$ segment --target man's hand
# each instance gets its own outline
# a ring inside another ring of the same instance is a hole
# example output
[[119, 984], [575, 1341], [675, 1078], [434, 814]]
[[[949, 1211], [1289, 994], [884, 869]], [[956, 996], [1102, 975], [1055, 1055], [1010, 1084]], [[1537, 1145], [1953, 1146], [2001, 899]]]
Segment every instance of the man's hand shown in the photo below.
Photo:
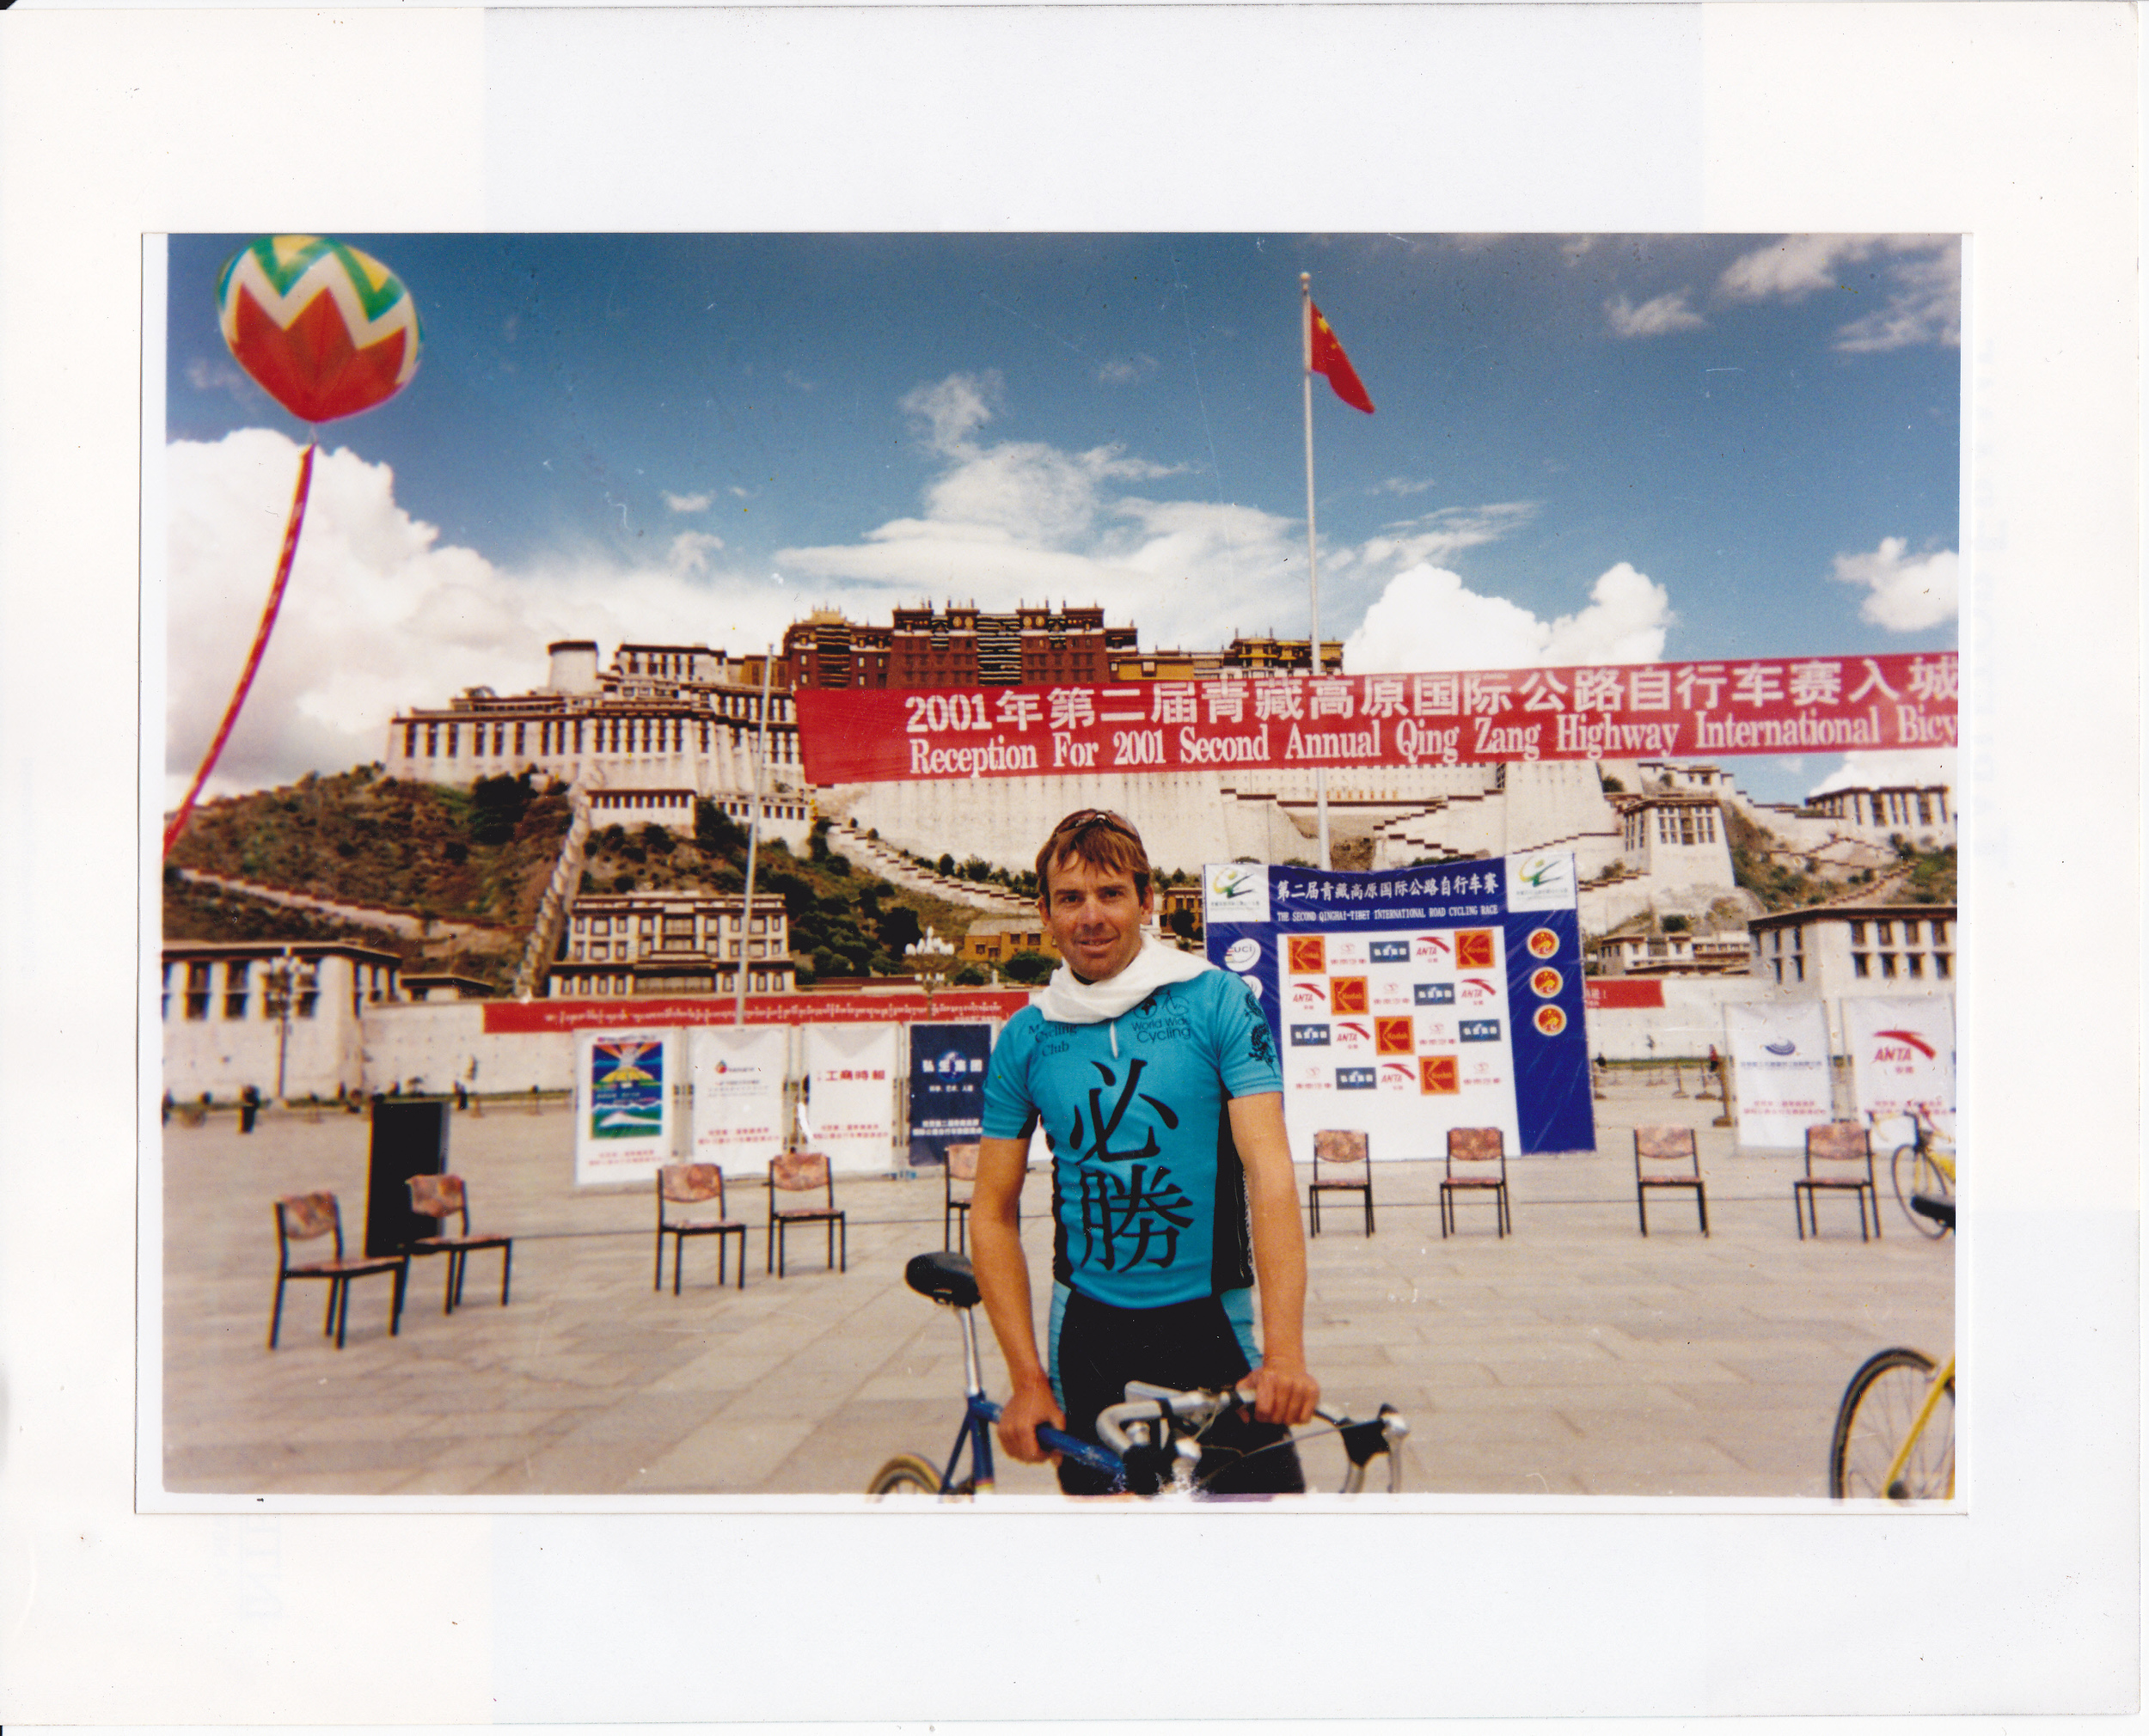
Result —
[[1019, 1385], [1001, 1412], [995, 1429], [1002, 1448], [1010, 1457], [1023, 1463], [1058, 1462], [1059, 1454], [1048, 1452], [1037, 1440], [1036, 1429], [1041, 1423], [1065, 1430], [1067, 1421], [1051, 1391], [1049, 1380]]
[[1251, 1391], [1257, 1421], [1295, 1426], [1312, 1421], [1319, 1395], [1319, 1385], [1302, 1361], [1272, 1357], [1253, 1370], [1239, 1383], [1241, 1392]]

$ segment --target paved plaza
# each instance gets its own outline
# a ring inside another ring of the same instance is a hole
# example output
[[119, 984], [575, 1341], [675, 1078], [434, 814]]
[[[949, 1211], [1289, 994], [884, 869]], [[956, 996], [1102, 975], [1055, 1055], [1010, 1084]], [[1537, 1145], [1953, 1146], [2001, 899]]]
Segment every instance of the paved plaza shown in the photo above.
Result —
[[[515, 1236], [512, 1303], [498, 1307], [498, 1255], [473, 1256], [462, 1309], [443, 1317], [444, 1261], [414, 1261], [400, 1337], [388, 1336], [389, 1280], [354, 1287], [346, 1349], [321, 1336], [321, 1285], [291, 1287], [279, 1351], [265, 1348], [277, 1255], [271, 1201], [322, 1188], [339, 1193], [353, 1252], [363, 1245], [369, 1123], [360, 1116], [271, 1113], [246, 1137], [228, 1116], [164, 1129], [162, 1470], [168, 1492], [406, 1497], [854, 1494], [897, 1450], [944, 1453], [958, 1417], [962, 1354], [955, 1321], [903, 1287], [904, 1261], [942, 1244], [940, 1178], [837, 1178], [837, 1203], [849, 1213], [849, 1272], [823, 1272], [817, 1231], [793, 1232], [788, 1278], [764, 1275], [765, 1190], [736, 1185], [730, 1209], [751, 1226], [747, 1287], [717, 1287], [713, 1241], [690, 1242], [683, 1293], [652, 1291], [652, 1190], [575, 1189], [567, 1110], [490, 1103], [452, 1116], [450, 1167], [468, 1181], [475, 1229]], [[1410, 1417], [1405, 1485], [1415, 1493], [1819, 1499], [1834, 1408], [1851, 1371], [1882, 1345], [1952, 1348], [1955, 1243], [1915, 1234], [1881, 1177], [1883, 1238], [1863, 1244], [1847, 1201], [1823, 1201], [1821, 1237], [1800, 1242], [1793, 1226], [1791, 1153], [1737, 1154], [1712, 1103], [1675, 1095], [1668, 1080], [1655, 1090], [1619, 1085], [1598, 1106], [1599, 1152], [1513, 1161], [1514, 1236], [1496, 1238], [1490, 1207], [1466, 1207], [1457, 1236], [1441, 1238], [1434, 1163], [1377, 1166], [1378, 1233], [1365, 1239], [1354, 1201], [1324, 1207], [1324, 1233], [1309, 1245], [1308, 1355], [1328, 1398], [1365, 1411], [1387, 1400]], [[1685, 1122], [1699, 1128], [1713, 1236], [1701, 1238], [1688, 1195], [1655, 1195], [1648, 1239], [1638, 1233], [1628, 1129], [1638, 1122]], [[1036, 1280], [1050, 1272], [1046, 1176], [1035, 1172], [1024, 1194], [1025, 1232]], [[1002, 1464], [1004, 1492], [1050, 1494], [1049, 1470]], [[1333, 1487], [1341, 1453], [1319, 1442], [1306, 1454], [1313, 1482]], [[1005, 1372], [989, 1351], [988, 1388], [1003, 1396]]]

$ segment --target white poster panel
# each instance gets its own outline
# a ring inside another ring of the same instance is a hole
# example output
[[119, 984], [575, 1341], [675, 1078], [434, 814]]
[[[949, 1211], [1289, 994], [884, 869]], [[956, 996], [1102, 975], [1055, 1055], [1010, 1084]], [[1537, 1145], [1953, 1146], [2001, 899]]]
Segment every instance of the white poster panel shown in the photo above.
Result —
[[698, 1027], [688, 1032], [688, 1063], [692, 1085], [692, 1161], [719, 1164], [727, 1177], [765, 1174], [768, 1164], [783, 1150], [786, 1133], [784, 1086], [788, 1055], [789, 1028], [774, 1025], [743, 1028]]
[[1291, 932], [1279, 938], [1287, 1123], [1295, 1162], [1311, 1163], [1313, 1133], [1337, 1128], [1366, 1131], [1375, 1160], [1435, 1158], [1444, 1152], [1447, 1131], [1454, 1127], [1497, 1127], [1511, 1152], [1521, 1148], [1503, 932], [1496, 922], [1481, 926], [1375, 932]]
[[897, 1082], [897, 1027], [891, 1024], [808, 1026], [803, 1031], [807, 1099], [801, 1109], [801, 1138], [805, 1147], [825, 1153], [836, 1171], [885, 1172], [899, 1165], [895, 1144]]
[[1739, 1142], [1742, 1146], [1803, 1148], [1806, 1128], [1834, 1118], [1825, 1011], [1818, 1000], [1797, 1001], [1727, 1004], [1724, 1008], [1726, 1048], [1734, 1060]]
[[1925, 1106], [1929, 1112], [1949, 1116], [1955, 1111], [1954, 1016], [1951, 995], [1910, 997], [1852, 997], [1842, 1001], [1843, 1030], [1852, 1059], [1857, 1105], [1860, 1112], [1882, 1120], [1907, 1116], [1913, 1104]]
[[575, 1033], [574, 1110], [576, 1183], [579, 1185], [652, 1180], [661, 1165], [672, 1160], [673, 1122], [672, 1090], [676, 1077], [678, 1032], [644, 1029], [611, 1031], [584, 1030]]

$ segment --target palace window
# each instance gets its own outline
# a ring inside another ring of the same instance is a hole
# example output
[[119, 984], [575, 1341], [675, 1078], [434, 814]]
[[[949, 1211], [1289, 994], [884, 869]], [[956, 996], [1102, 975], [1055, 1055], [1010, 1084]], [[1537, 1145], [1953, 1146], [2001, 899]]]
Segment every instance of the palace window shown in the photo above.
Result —
[[1877, 923], [1877, 938], [1880, 944], [1884, 946], [1893, 944], [1895, 939], [1893, 921], [1883, 920]]
[[1948, 926], [1944, 920], [1936, 920], [1932, 922], [1932, 933], [1931, 938], [1933, 944], [1937, 946], [1946, 944], [1948, 938]]
[[1864, 952], [1855, 952], [1852, 956], [1854, 977], [1865, 978], [1870, 976], [1870, 956]]
[[243, 1020], [247, 1015], [248, 999], [250, 965], [243, 961], [230, 961], [226, 963], [223, 1018], [228, 1020]]
[[1906, 964], [1907, 975], [1913, 978], [1920, 978], [1923, 975], [1923, 954], [1915, 952], [1906, 955]]
[[1919, 941], [1919, 923], [1914, 920], [1905, 921], [1903, 927], [1903, 938], [1907, 944], [1914, 944]]
[[1896, 955], [1891, 953], [1882, 953], [1880, 957], [1882, 969], [1882, 975], [1884, 979], [1894, 979], [1898, 975]]
[[188, 963], [184, 1017], [189, 1020], [205, 1020], [209, 1011], [211, 966], [205, 960]]
[[316, 1016], [319, 997], [318, 966], [311, 963], [299, 963], [293, 969], [293, 981], [295, 992], [294, 1012], [298, 1018], [310, 1019]]
[[1945, 952], [1938, 952], [1934, 955], [1935, 962], [1935, 975], [1944, 979], [1951, 978], [1951, 955]]
[[1803, 982], [1805, 978], [1804, 962], [1802, 957], [1797, 957], [1792, 960], [1797, 981]]
[[1866, 923], [1861, 920], [1854, 920], [1850, 923], [1850, 932], [1851, 942], [1853, 947], [1863, 947], [1866, 943]]

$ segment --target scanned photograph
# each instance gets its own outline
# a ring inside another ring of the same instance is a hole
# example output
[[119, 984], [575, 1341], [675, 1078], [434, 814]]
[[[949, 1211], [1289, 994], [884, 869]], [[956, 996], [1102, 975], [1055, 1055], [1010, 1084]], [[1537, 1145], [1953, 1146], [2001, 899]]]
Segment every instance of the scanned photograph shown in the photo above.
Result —
[[1964, 250], [1956, 235], [372, 234], [151, 236], [162, 428], [147, 579], [166, 623], [163, 714], [144, 716], [144, 772], [163, 818], [152, 1091], [161, 1097], [143, 1505], [342, 1502], [928, 1503], [1711, 1497], [1760, 1506], [1955, 1502], [1957, 722]]

